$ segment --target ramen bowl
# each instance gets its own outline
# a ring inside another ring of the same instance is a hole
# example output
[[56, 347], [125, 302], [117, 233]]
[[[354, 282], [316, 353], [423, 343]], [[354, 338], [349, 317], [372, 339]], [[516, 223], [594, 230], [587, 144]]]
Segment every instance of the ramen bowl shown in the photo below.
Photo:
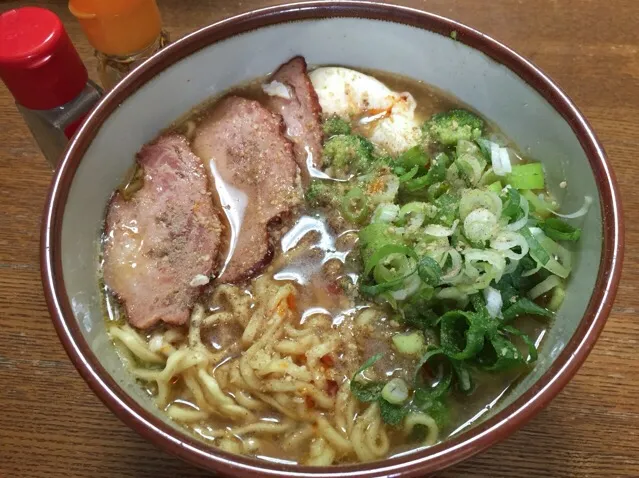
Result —
[[[613, 174], [603, 150], [590, 126], [569, 98], [539, 69], [505, 46], [471, 28], [439, 16], [403, 7], [361, 2], [307, 2], [257, 10], [210, 25], [175, 42], [136, 69], [100, 102], [67, 148], [51, 186], [42, 225], [42, 280], [52, 319], [63, 346], [84, 379], [105, 404], [129, 426], [162, 449], [200, 467], [225, 476], [355, 477], [424, 476], [455, 464], [507, 437], [538, 413], [565, 386], [589, 354], [610, 312], [620, 277], [623, 246], [621, 206]], [[431, 447], [419, 449], [376, 462], [328, 467], [308, 467], [229, 454], [190, 436], [164, 415], [125, 369], [106, 332], [98, 279], [98, 241], [103, 225], [104, 211], [113, 190], [122, 182], [138, 149], [193, 107], [235, 85], [266, 74], [297, 53], [305, 56], [310, 65], [335, 64], [371, 70], [383, 70], [423, 81], [453, 95], [495, 123], [530, 156], [541, 160], [554, 185], [567, 181], [568, 187], [552, 191], [567, 210], [578, 209], [588, 195], [594, 200], [582, 224], [583, 232], [564, 303], [541, 343], [537, 365], [472, 426]]]

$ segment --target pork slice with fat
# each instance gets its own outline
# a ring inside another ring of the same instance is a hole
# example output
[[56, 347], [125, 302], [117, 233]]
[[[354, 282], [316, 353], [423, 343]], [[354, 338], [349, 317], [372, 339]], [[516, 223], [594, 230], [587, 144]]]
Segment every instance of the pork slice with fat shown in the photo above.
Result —
[[171, 134], [159, 138], [156, 142], [143, 147], [137, 156], [137, 164], [143, 171], [144, 185], [127, 200], [119, 191], [113, 197], [106, 216], [104, 258], [104, 281], [125, 306], [128, 321], [134, 326], [142, 329], [151, 327], [161, 321], [178, 326], [187, 322], [192, 306], [217, 265], [223, 226], [209, 190], [209, 179], [201, 160], [193, 154], [183, 136]]
[[270, 109], [283, 117], [287, 130], [287, 135], [294, 143], [296, 159], [301, 170], [305, 181], [308, 179], [308, 171], [309, 167], [320, 168], [322, 164], [322, 145], [323, 135], [321, 121], [321, 108], [317, 95], [308, 75], [305, 59], [299, 55], [280, 67], [271, 77], [268, 83], [263, 86], [268, 96], [267, 105]]
[[235, 96], [230, 96], [220, 101], [209, 115], [198, 126], [192, 143], [194, 152], [203, 160], [213, 179], [230, 226], [229, 254], [218, 282], [238, 282], [252, 277], [261, 271], [271, 261], [274, 250], [274, 242], [282, 232], [282, 228], [293, 215], [294, 209], [303, 201], [299, 175], [299, 169], [295, 160], [292, 143], [283, 135], [283, 125], [280, 117], [263, 107], [259, 102]]

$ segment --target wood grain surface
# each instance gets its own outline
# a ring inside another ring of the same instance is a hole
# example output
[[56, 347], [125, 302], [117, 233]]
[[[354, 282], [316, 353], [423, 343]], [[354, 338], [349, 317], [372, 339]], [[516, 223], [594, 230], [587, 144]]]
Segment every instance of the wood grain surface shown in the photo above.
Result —
[[[620, 184], [625, 209], [627, 245], [624, 272], [615, 307], [600, 340], [580, 372], [548, 408], [515, 435], [481, 455], [443, 473], [440, 477], [639, 477], [639, 301], [637, 268], [639, 264], [639, 214], [634, 208], [639, 206], [639, 0], [406, 0], [399, 3], [445, 15], [475, 27], [513, 47], [544, 70], [574, 99], [593, 125], [608, 152]], [[202, 477], [208, 475], [154, 448], [114, 417], [90, 391], [66, 356], [51, 325], [42, 292], [39, 271], [39, 225], [51, 172], [15, 109], [12, 98], [2, 84], [0, 96], [0, 477]], [[166, 27], [174, 39], [200, 26], [243, 11], [280, 2], [269, 0], [158, 0]], [[92, 52], [66, 8], [66, 0], [43, 0], [34, 2], [0, 1], [0, 11], [28, 4], [46, 6], [59, 14], [93, 75], [95, 64]]]

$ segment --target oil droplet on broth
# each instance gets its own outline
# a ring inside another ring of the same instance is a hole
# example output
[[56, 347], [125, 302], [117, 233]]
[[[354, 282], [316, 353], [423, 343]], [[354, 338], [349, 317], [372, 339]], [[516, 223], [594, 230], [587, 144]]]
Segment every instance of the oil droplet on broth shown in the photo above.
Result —
[[226, 268], [236, 248], [248, 202], [248, 195], [243, 191], [231, 185], [225, 181], [220, 173], [214, 160], [210, 159], [208, 163], [210, 172], [214, 179], [214, 183], [217, 194], [228, 223], [230, 231], [228, 249], [225, 261], [220, 271], [220, 276]]

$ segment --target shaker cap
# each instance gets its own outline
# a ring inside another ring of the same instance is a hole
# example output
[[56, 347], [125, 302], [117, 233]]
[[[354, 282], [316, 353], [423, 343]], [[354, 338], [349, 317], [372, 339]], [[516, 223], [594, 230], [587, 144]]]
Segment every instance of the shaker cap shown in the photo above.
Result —
[[27, 108], [37, 110], [45, 110], [60, 106], [72, 100], [82, 92], [88, 80], [88, 73], [61, 22], [57, 16], [49, 10], [37, 7], [24, 7], [10, 10], [0, 14], [0, 77], [19, 104]]

